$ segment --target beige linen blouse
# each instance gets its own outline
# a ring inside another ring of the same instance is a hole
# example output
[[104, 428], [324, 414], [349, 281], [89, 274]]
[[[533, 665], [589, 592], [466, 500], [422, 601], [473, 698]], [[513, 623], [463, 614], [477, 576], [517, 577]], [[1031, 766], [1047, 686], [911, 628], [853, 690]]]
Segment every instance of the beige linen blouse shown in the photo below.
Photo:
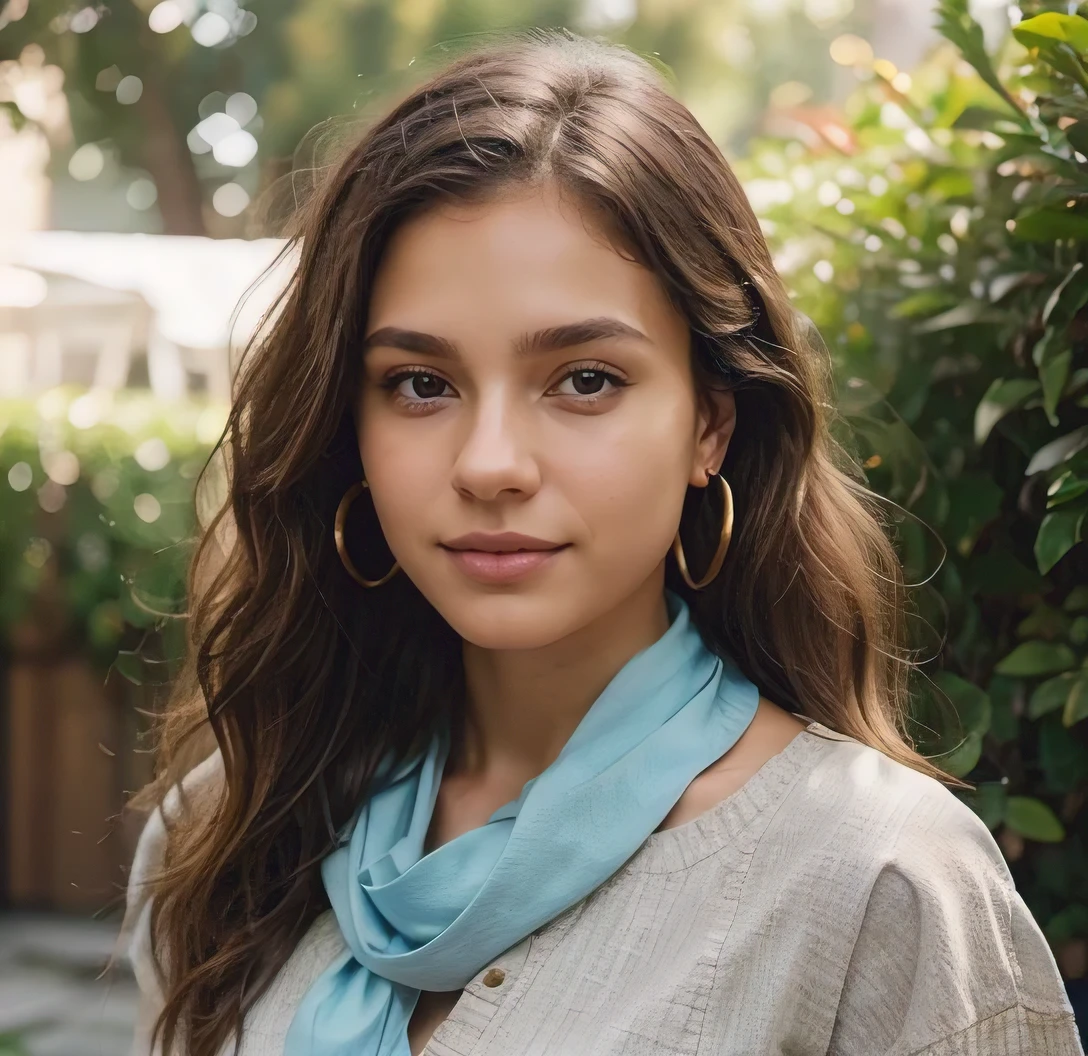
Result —
[[[594, 892], [480, 969], [424, 1049], [424, 1056], [953, 1056], [1083, 1056], [1072, 1014], [1052, 953], [1015, 887], [999, 850], [985, 825], [944, 786], [814, 721], [732, 795], [687, 824], [652, 834], [626, 864]], [[315, 921], [271, 986], [247, 1015], [239, 1056], [279, 1056], [296, 1006], [313, 981], [345, 947], [329, 910]], [[163, 817], [156, 811], [140, 838], [129, 889], [130, 953], [145, 1001], [133, 1053], [148, 1053], [147, 1031], [160, 1001], [140, 880], [163, 854]], [[198, 803], [221, 786], [221, 761], [215, 754], [185, 779]]]

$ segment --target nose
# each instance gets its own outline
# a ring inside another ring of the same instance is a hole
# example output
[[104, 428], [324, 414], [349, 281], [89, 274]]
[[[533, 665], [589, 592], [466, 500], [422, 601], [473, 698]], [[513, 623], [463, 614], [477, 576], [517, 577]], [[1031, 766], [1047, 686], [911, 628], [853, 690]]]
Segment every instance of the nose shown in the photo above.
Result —
[[463, 496], [483, 501], [493, 501], [506, 491], [528, 497], [540, 487], [540, 475], [538, 463], [532, 454], [527, 417], [500, 392], [494, 392], [479, 401], [467, 416], [468, 431], [453, 462], [452, 485]]

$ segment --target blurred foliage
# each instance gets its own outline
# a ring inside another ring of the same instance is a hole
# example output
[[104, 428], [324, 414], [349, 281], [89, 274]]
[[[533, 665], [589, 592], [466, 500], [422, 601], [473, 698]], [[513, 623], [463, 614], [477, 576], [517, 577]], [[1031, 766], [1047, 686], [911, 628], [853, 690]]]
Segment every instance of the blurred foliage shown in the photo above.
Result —
[[[245, 218], [228, 222], [211, 208], [216, 188], [237, 182], [253, 201], [268, 193], [286, 173], [320, 163], [326, 137], [338, 122], [409, 87], [456, 53], [506, 28], [562, 25], [587, 33], [602, 32], [674, 70], [681, 94], [713, 136], [744, 138], [776, 86], [789, 81], [798, 99], [828, 100], [842, 71], [829, 60], [828, 43], [846, 31], [867, 32], [877, 6], [853, 0], [572, 0], [354, 0], [115, 0], [0, 0], [0, 62], [20, 60], [26, 49], [62, 70], [75, 147], [94, 143], [120, 164], [120, 179], [150, 178], [158, 193], [157, 207], [165, 233], [245, 233]], [[236, 166], [218, 146], [231, 132], [254, 136], [257, 154]], [[17, 123], [33, 120], [32, 112], [0, 93], [0, 103]], [[56, 151], [55, 175], [63, 186], [68, 149]]]
[[[895, 504], [894, 528], [909, 571], [933, 578], [915, 606], [915, 620], [938, 636], [939, 671], [921, 665], [914, 723], [923, 749], [978, 787], [965, 797], [997, 835], [1024, 896], [1071, 974], [1082, 974], [1088, 918], [1088, 551], [1084, 543], [1088, 493], [1088, 7], [1023, 3], [1023, 15], [996, 57], [990, 57], [964, 0], [941, 0], [941, 30], [951, 43], [908, 78], [877, 61], [873, 77], [850, 101], [842, 128], [818, 147], [763, 140], [741, 168], [799, 306], [827, 337], [840, 389], [839, 406], [854, 435], [844, 438], [863, 461], [872, 487]], [[960, 722], [940, 723], [941, 705], [951, 703]]]
[[87, 651], [102, 667], [117, 666], [125, 677], [136, 683], [163, 683], [184, 648], [183, 602], [190, 541], [195, 529], [193, 487], [225, 420], [225, 409], [195, 402], [164, 407], [148, 393], [128, 392], [113, 394], [56, 389], [35, 401], [0, 399], [0, 647], [51, 654], [73, 648]]

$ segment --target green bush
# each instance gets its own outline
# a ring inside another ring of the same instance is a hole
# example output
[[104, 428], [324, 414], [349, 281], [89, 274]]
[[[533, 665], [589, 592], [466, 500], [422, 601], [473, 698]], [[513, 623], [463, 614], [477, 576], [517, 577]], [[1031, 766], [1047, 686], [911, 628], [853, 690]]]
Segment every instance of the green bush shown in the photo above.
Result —
[[[193, 483], [225, 421], [225, 409], [196, 402], [164, 405], [145, 392], [103, 393], [56, 389], [35, 400], [0, 400], [0, 647], [7, 651], [38, 643], [44, 634], [54, 647], [85, 650], [103, 666], [115, 665], [133, 682], [162, 682], [153, 665], [162, 662], [162, 641], [181, 631], [187, 549], [193, 532]], [[182, 648], [180, 636], [172, 645], [174, 655]]]
[[[794, 142], [760, 141], [742, 169], [797, 301], [827, 338], [840, 388], [840, 407], [873, 488], [886, 498], [909, 576], [920, 581], [932, 576], [913, 613], [920, 664], [915, 713], [916, 736], [946, 767], [978, 787], [965, 797], [997, 834], [1026, 899], [1057, 949], [1088, 936], [1088, 548], [1083, 545], [1088, 492], [1088, 7], [1077, 14], [1029, 2], [997, 58], [991, 59], [964, 0], [942, 0], [940, 28], [950, 43], [909, 78], [882, 61], [850, 101], [847, 121]], [[937, 700], [952, 704], [961, 721], [934, 732]], [[1068, 969], [1081, 974], [1082, 941]]]

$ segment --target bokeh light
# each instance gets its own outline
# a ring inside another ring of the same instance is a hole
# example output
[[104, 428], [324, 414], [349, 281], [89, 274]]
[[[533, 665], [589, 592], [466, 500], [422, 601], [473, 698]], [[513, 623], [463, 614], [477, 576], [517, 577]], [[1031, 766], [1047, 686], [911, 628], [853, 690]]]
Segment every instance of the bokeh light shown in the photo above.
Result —
[[148, 26], [153, 32], [161, 34], [169, 33], [180, 26], [184, 20], [184, 14], [181, 7], [172, 0], [164, 0], [153, 8], [148, 17]]
[[170, 461], [170, 452], [166, 443], [161, 437], [153, 437], [144, 441], [137, 446], [134, 452], [134, 458], [141, 467], [148, 471], [157, 471], [168, 465]]
[[245, 189], [235, 182], [228, 182], [217, 188], [212, 197], [213, 208], [221, 215], [227, 217], [233, 217], [242, 213], [249, 204], [250, 198]]
[[68, 170], [73, 179], [83, 182], [95, 179], [103, 171], [105, 159], [102, 149], [95, 143], [86, 143], [77, 149], [70, 158], [68, 164]]
[[191, 26], [191, 32], [195, 42], [205, 47], [213, 47], [225, 41], [230, 34], [230, 24], [223, 16], [215, 12], [206, 12]]
[[27, 462], [21, 461], [12, 465], [8, 472], [7, 477], [10, 487], [17, 492], [24, 492], [30, 487], [33, 481], [33, 470]]
[[874, 57], [872, 46], [863, 38], [854, 34], [847, 33], [836, 37], [831, 43], [829, 49], [830, 56], [835, 63], [844, 66], [862, 66], [871, 65]]
[[73, 484], [78, 480], [80, 472], [80, 466], [78, 458], [73, 452], [67, 450], [45, 453], [42, 458], [43, 467], [51, 480], [58, 484], [68, 486]]
[[141, 493], [134, 498], [133, 508], [137, 516], [146, 523], [154, 523], [161, 515], [161, 505], [158, 499], [149, 493]]
[[238, 92], [231, 95], [224, 104], [226, 114], [237, 122], [239, 126], [244, 127], [256, 116], [258, 109], [257, 101], [250, 95], [244, 92]]
[[240, 168], [248, 164], [256, 155], [258, 147], [255, 137], [248, 131], [240, 129], [222, 138], [213, 145], [212, 152], [216, 161], [225, 166]]
[[149, 179], [142, 177], [131, 182], [126, 191], [126, 200], [133, 209], [142, 211], [151, 208], [157, 200], [158, 192], [155, 183]]
[[129, 75], [122, 78], [116, 89], [116, 97], [118, 102], [123, 105], [131, 105], [139, 101], [143, 93], [143, 83], [140, 78], [133, 75]]

